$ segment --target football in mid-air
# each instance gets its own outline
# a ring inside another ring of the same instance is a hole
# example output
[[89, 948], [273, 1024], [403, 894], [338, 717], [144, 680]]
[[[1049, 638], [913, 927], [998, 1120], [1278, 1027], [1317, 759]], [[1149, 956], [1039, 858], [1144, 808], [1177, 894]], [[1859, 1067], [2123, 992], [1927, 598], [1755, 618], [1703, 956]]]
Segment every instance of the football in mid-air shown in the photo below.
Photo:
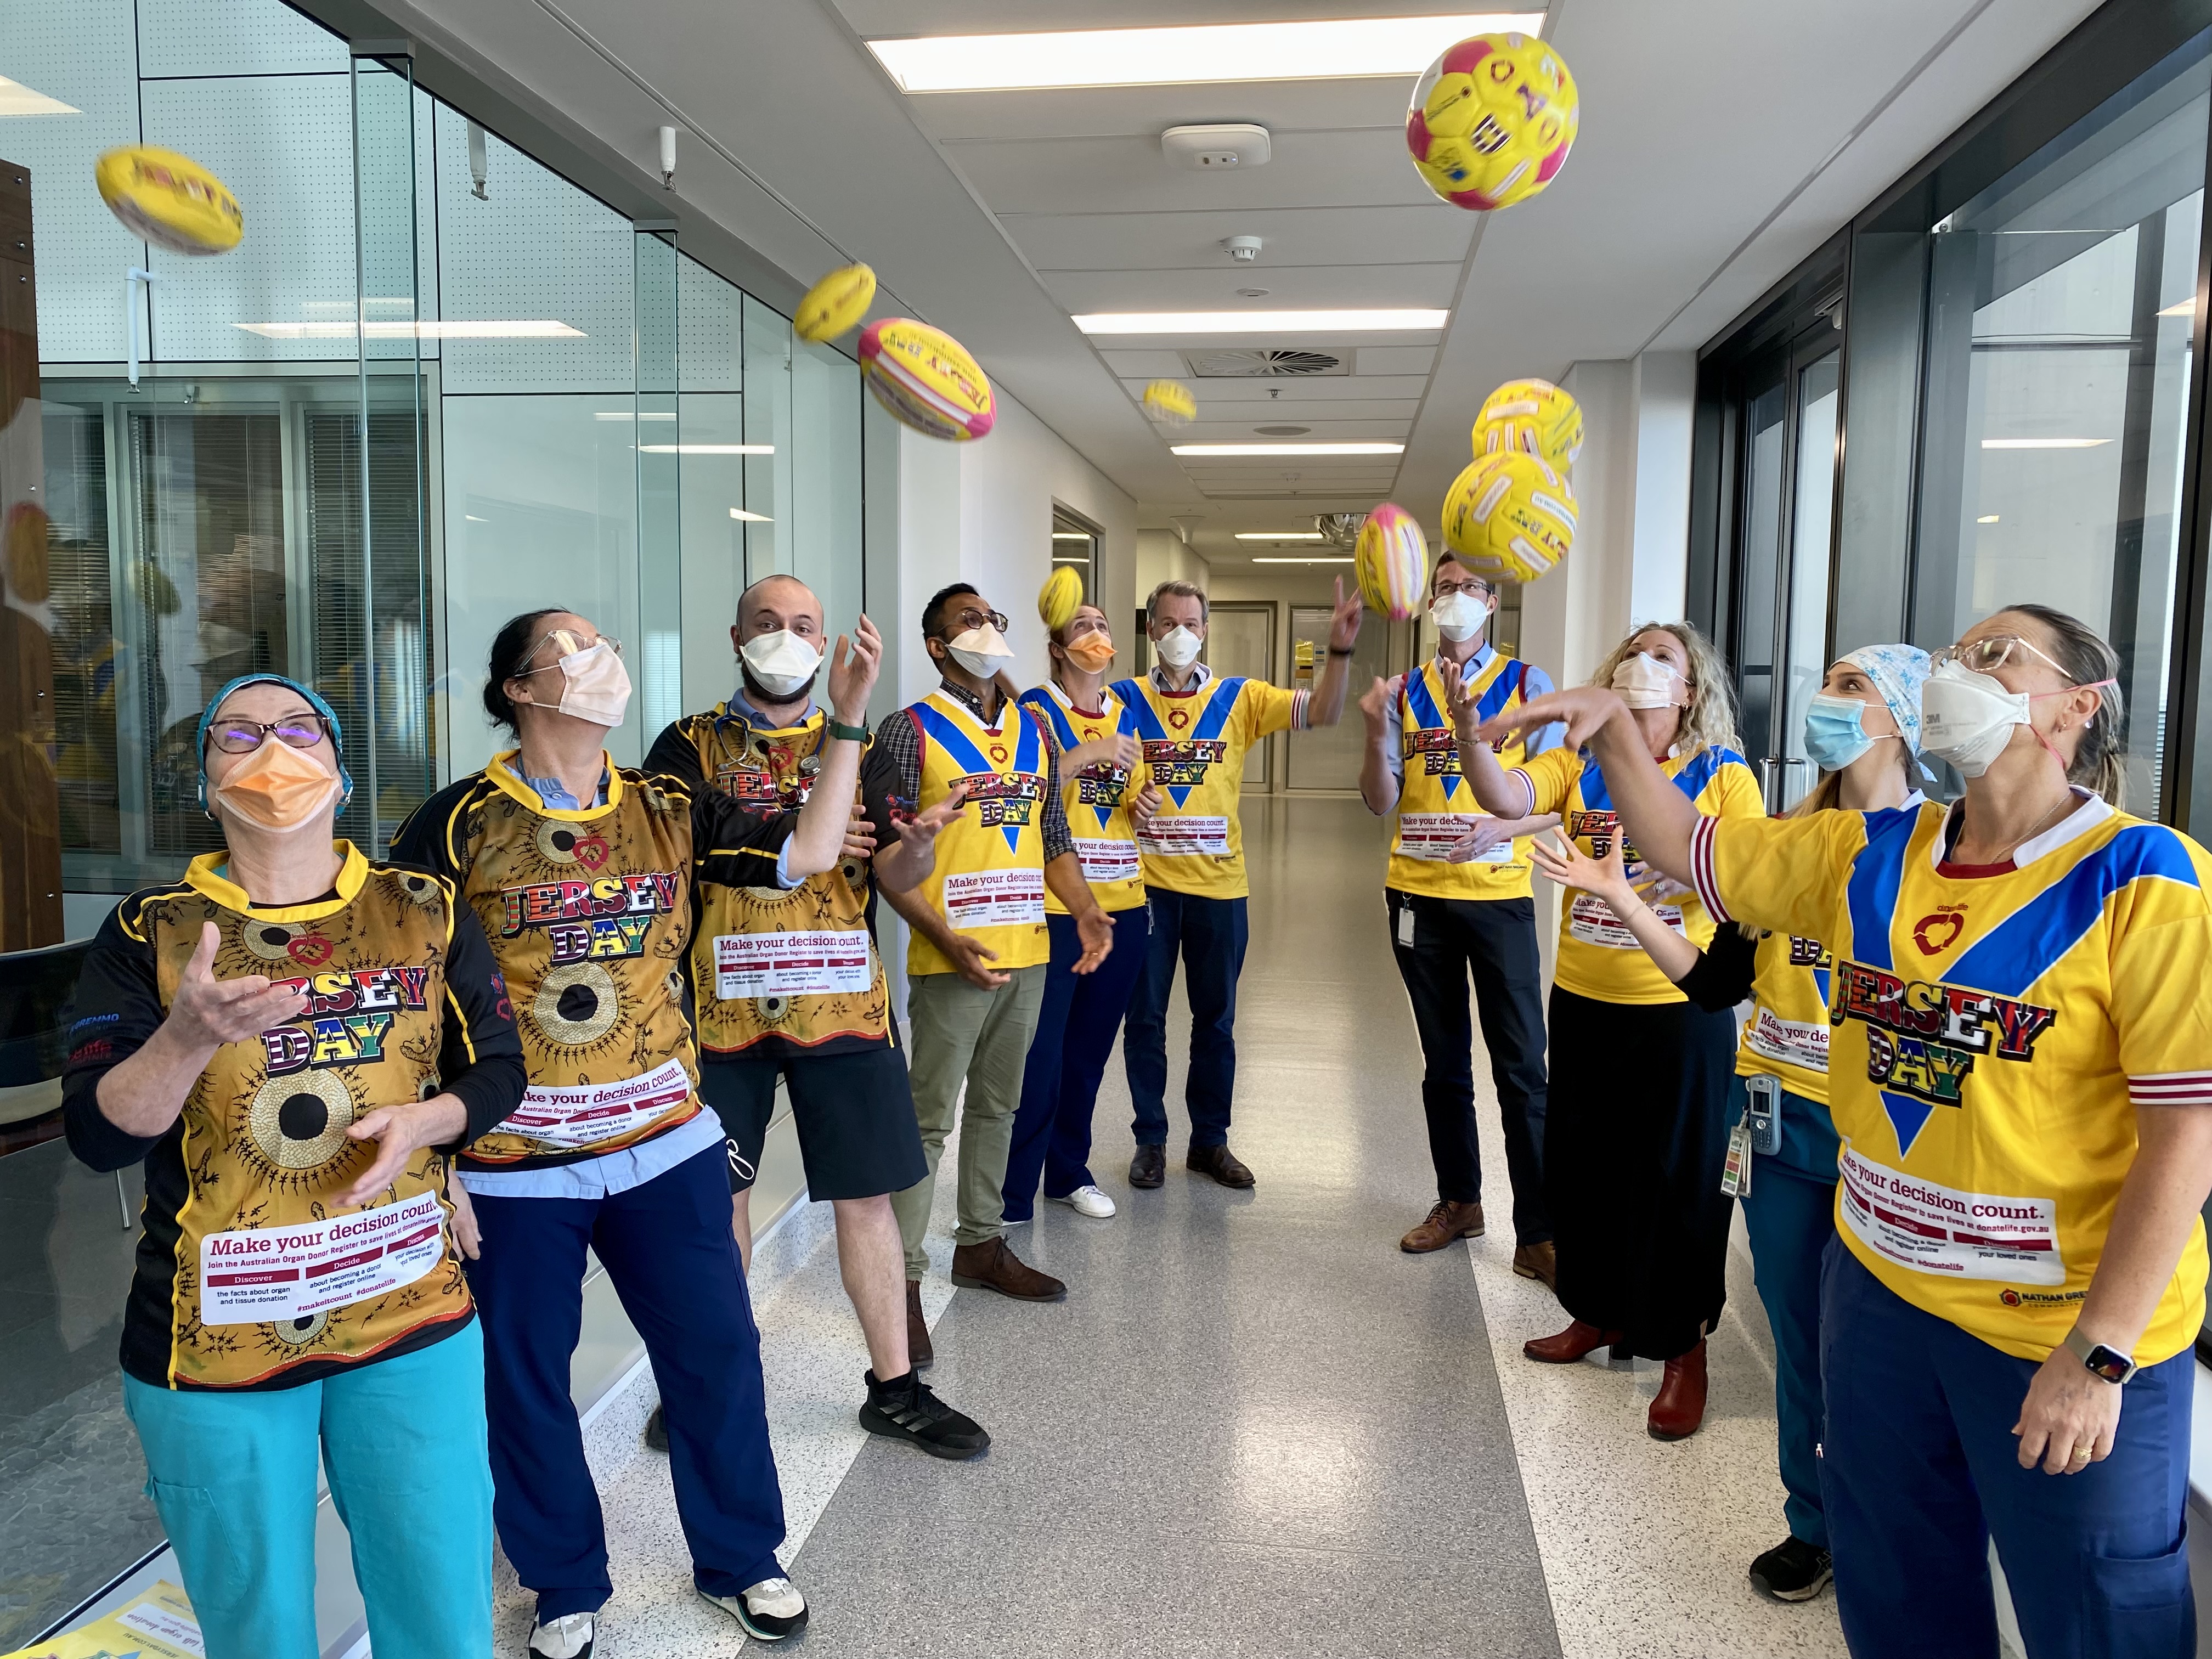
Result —
[[1549, 381], [1528, 378], [1502, 384], [1486, 398], [1473, 428], [1472, 442], [1474, 459], [1510, 450], [1534, 455], [1557, 471], [1565, 472], [1571, 466], [1583, 442], [1583, 421], [1578, 404], [1572, 396]]
[[1428, 570], [1425, 537], [1412, 514], [1392, 502], [1383, 502], [1370, 512], [1361, 527], [1355, 545], [1355, 568], [1359, 589], [1367, 607], [1395, 621], [1403, 621], [1419, 613], [1423, 605]]
[[1163, 425], [1179, 426], [1187, 424], [1196, 416], [1195, 396], [1188, 387], [1177, 381], [1162, 379], [1149, 382], [1142, 394], [1141, 404], [1148, 416]]
[[1448, 547], [1480, 569], [1497, 571], [1510, 580], [1525, 583], [1538, 580], [1569, 554], [1577, 529], [1577, 506], [1571, 488], [1563, 477], [1534, 456], [1505, 450], [1474, 461], [1449, 486], [1443, 507], [1443, 534]]
[[1443, 200], [1470, 210], [1492, 210], [1522, 202], [1546, 188], [1565, 164], [1578, 126], [1578, 94], [1565, 64], [1551, 45], [1534, 36], [1508, 33], [1473, 36], [1448, 48], [1417, 82], [1407, 122], [1407, 145], [1423, 180]]
[[954, 441], [965, 441], [988, 435], [995, 422], [995, 399], [989, 382], [972, 356], [949, 335], [911, 319], [881, 319], [863, 331], [859, 345], [863, 378], [871, 392], [892, 416], [919, 434]]

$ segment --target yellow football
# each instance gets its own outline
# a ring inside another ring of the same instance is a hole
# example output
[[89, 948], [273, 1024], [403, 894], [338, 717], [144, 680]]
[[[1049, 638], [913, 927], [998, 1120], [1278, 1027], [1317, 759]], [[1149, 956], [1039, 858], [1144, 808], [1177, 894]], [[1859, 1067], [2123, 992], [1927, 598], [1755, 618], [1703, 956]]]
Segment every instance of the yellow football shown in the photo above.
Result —
[[1448, 491], [1443, 512], [1444, 541], [1451, 551], [1479, 568], [1523, 584], [1538, 580], [1569, 554], [1577, 526], [1574, 493], [1565, 477], [1536, 457], [1515, 451], [1504, 451], [1477, 459], [1458, 476]]
[[872, 270], [863, 263], [836, 269], [817, 281], [801, 301], [793, 319], [793, 330], [800, 339], [817, 343], [834, 339], [855, 326], [873, 301], [878, 283]]
[[1407, 145], [1421, 178], [1441, 199], [1471, 210], [1491, 210], [1523, 201], [1545, 189], [1564, 165], [1578, 127], [1578, 94], [1567, 68], [1553, 46], [1534, 36], [1510, 33], [1479, 35], [1455, 43], [1434, 62], [1417, 82], [1407, 121]]
[[236, 247], [243, 237], [243, 211], [236, 198], [214, 175], [187, 157], [167, 149], [143, 145], [112, 149], [97, 159], [94, 180], [101, 198], [120, 222], [140, 239], [170, 252], [189, 255], [212, 255]]
[[1370, 512], [1361, 527], [1355, 545], [1355, 568], [1359, 589], [1367, 607], [1394, 620], [1405, 620], [1419, 613], [1424, 603], [1428, 572], [1425, 538], [1413, 515], [1394, 503], [1383, 502]]
[[1178, 426], [1186, 424], [1194, 418], [1197, 410], [1194, 395], [1188, 386], [1170, 380], [1155, 380], [1147, 385], [1142, 396], [1142, 406], [1152, 418], [1163, 424]]
[[963, 442], [988, 434], [995, 420], [993, 390], [979, 365], [958, 343], [942, 331], [909, 319], [884, 319], [870, 325], [861, 334], [860, 350], [863, 376], [872, 395], [896, 419], [924, 435]]
[[1578, 404], [1572, 396], [1547, 380], [1529, 379], [1502, 384], [1485, 400], [1472, 430], [1472, 446], [1475, 459], [1510, 450], [1535, 456], [1557, 471], [1565, 472], [1571, 466], [1583, 443], [1583, 422]]
[[1048, 631], [1055, 634], [1073, 619], [1076, 611], [1084, 601], [1084, 582], [1080, 573], [1074, 566], [1065, 565], [1056, 568], [1040, 590], [1037, 601], [1039, 614]]

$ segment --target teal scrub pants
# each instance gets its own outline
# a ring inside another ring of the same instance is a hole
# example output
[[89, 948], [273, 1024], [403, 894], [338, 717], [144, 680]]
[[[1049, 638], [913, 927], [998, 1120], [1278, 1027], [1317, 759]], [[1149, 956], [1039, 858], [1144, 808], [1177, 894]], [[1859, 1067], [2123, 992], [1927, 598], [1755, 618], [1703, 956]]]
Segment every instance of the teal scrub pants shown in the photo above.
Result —
[[426, 1348], [295, 1388], [252, 1392], [171, 1391], [125, 1376], [125, 1401], [148, 1460], [148, 1488], [178, 1558], [185, 1589], [200, 1623], [209, 1659], [316, 1659], [315, 1533], [319, 1451], [336, 1508], [350, 1536], [353, 1565], [377, 1659], [490, 1659], [493, 1536], [481, 1328], [473, 1318], [462, 1330]]

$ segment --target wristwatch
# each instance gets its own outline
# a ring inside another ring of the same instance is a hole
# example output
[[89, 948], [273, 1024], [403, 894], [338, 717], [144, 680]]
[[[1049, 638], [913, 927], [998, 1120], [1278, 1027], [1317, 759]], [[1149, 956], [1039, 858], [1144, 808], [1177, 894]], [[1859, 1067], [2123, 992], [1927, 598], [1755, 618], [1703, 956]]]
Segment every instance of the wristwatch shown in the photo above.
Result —
[[2101, 1343], [2093, 1343], [2076, 1329], [2069, 1329], [2063, 1340], [2063, 1346], [2080, 1360], [2092, 1374], [2112, 1384], [2124, 1384], [2140, 1368], [2130, 1357]]
[[854, 741], [866, 744], [869, 739], [870, 734], [866, 726], [844, 725], [833, 716], [825, 716], [825, 730], [830, 738]]

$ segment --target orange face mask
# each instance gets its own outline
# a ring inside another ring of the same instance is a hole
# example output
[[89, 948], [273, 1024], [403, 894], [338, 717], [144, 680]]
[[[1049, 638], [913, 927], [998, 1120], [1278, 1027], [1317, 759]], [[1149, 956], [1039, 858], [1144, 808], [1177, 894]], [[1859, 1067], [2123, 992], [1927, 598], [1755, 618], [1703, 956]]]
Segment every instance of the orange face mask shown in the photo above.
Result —
[[272, 735], [265, 735], [261, 744], [211, 793], [226, 810], [266, 830], [283, 831], [297, 829], [313, 819], [335, 798], [340, 781], [308, 756]]
[[1113, 660], [1115, 649], [1109, 636], [1103, 631], [1093, 631], [1070, 641], [1063, 647], [1073, 662], [1085, 673], [1102, 672]]

